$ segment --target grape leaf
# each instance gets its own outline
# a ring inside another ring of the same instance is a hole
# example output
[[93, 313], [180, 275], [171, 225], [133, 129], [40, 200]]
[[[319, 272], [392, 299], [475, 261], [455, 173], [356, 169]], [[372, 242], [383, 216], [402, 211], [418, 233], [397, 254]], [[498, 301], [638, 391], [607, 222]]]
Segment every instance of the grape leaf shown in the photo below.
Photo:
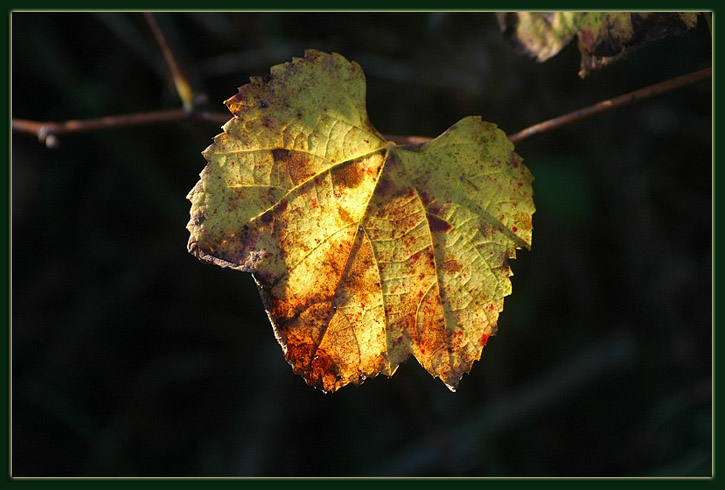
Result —
[[682, 36], [697, 25], [697, 12], [513, 12], [515, 13], [497, 13], [499, 24], [506, 38], [521, 51], [530, 55], [542, 62], [555, 55], [577, 35], [579, 50], [581, 54], [581, 63], [579, 75], [583, 78], [593, 70], [606, 66], [627, 56], [636, 50], [654, 41], [674, 36]]
[[365, 80], [361, 67], [339, 55], [307, 50], [304, 57], [273, 67], [266, 77], [254, 77], [225, 103], [233, 115], [203, 154], [208, 163], [188, 197], [191, 202], [188, 250], [204, 262], [252, 273], [277, 338], [291, 367], [313, 387], [332, 392], [349, 383], [357, 384], [380, 373], [390, 376], [412, 354], [429, 373], [455, 390], [461, 378], [479, 358], [489, 336], [495, 334], [504, 296], [511, 293], [509, 258], [515, 257], [515, 249], [531, 246], [533, 205], [532, 177], [503, 131], [477, 117], [467, 117], [427, 144], [398, 146], [388, 142], [369, 122], [365, 106]]

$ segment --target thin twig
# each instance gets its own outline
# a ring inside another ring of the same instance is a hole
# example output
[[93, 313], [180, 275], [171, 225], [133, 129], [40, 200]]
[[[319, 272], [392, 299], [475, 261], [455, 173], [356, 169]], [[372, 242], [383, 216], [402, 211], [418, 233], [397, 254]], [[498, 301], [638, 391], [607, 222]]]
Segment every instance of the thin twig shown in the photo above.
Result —
[[[49, 147], [55, 146], [57, 135], [92, 131], [122, 127], [159, 123], [176, 122], [187, 120], [199, 120], [223, 124], [231, 118], [231, 114], [202, 111], [189, 112], [184, 108], [123, 115], [102, 117], [97, 119], [73, 120], [62, 122], [44, 122], [16, 119], [12, 120], [12, 131], [34, 134]], [[711, 78], [713, 69], [709, 68], [672, 79], [607, 100], [535, 125], [509, 136], [509, 138], [514, 144], [518, 144], [533, 136], [551, 131], [598, 114], [620, 107], [700, 81]], [[400, 145], [427, 143], [432, 138], [417, 136], [383, 135], [387, 140]]]
[[194, 95], [190, 85], [181, 72], [173, 54], [168, 45], [152, 13], [146, 11], [144, 15], [148, 24], [158, 43], [171, 72], [177, 92], [186, 111], [191, 112], [194, 107]]
[[[711, 78], [712, 68], [708, 68], [678, 77], [625, 94], [572, 112], [537, 124], [509, 136], [509, 138], [514, 144], [518, 144], [533, 136], [551, 131], [585, 119], [598, 114], [617, 108], [703, 80]], [[387, 140], [400, 145], [419, 144], [431, 141], [430, 137], [412, 136], [385, 135]]]
[[700, 81], [711, 78], [712, 68], [707, 68], [702, 70], [678, 77], [625, 94], [543, 122], [537, 124], [509, 136], [509, 138], [515, 145], [533, 136], [551, 131], [588, 118], [595, 115], [657, 95]]
[[199, 120], [222, 124], [232, 117], [227, 114], [198, 111], [190, 113], [183, 108], [103, 117], [94, 119], [72, 120], [61, 122], [45, 122], [17, 119], [12, 119], [12, 131], [37, 135], [39, 141], [51, 148], [57, 144], [57, 135], [87, 132], [124, 127], [173, 122], [178, 122], [186, 120]]

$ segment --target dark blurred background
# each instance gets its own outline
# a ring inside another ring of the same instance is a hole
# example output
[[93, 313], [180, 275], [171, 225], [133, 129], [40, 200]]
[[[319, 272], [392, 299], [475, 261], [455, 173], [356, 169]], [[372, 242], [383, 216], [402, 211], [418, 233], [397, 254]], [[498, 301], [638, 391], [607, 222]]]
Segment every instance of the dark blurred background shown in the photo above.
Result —
[[[712, 470], [712, 88], [709, 80], [525, 141], [516, 148], [535, 176], [534, 246], [513, 261], [513, 290], [499, 319], [499, 331], [454, 394], [411, 359], [391, 378], [379, 377], [328, 395], [310, 388], [287, 366], [250, 275], [204, 265], [186, 252], [189, 203], [184, 199], [205, 163], [200, 153], [220, 130], [218, 123], [182, 123], [129, 128], [61, 137], [52, 150], [26, 134], [12, 134], [12, 475], [27, 476], [709, 476]], [[538, 122], [602, 100], [711, 65], [711, 36], [703, 17], [690, 36], [653, 43], [625, 61], [580, 80], [576, 42], [543, 65], [516, 53], [503, 39], [492, 13], [194, 13], [159, 13], [155, 17], [195, 89], [208, 96], [210, 110], [226, 112], [222, 102], [252, 77], [311, 48], [334, 51], [360, 63], [368, 80], [368, 110], [372, 123], [385, 134], [435, 136], [466, 115], [481, 115], [510, 134]], [[59, 121], [178, 107], [179, 102], [161, 53], [141, 13], [20, 13], [11, 14], [12, 118]]]

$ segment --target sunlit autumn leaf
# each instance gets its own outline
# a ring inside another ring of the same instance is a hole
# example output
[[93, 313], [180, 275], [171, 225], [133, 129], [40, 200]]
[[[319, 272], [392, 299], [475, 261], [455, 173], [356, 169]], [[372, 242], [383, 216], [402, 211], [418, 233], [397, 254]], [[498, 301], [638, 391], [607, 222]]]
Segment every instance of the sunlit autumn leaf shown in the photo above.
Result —
[[253, 273], [276, 335], [292, 368], [311, 385], [328, 392], [382, 373], [389, 377], [412, 353], [421, 365], [454, 391], [495, 331], [504, 296], [511, 293], [509, 260], [517, 248], [531, 247], [533, 203], [530, 173], [503, 132], [476, 117], [467, 117], [427, 144], [400, 147], [386, 141], [370, 123], [365, 110], [365, 79], [360, 67], [341, 56], [309, 50], [303, 58], [272, 67], [269, 76], [253, 78], [225, 103], [234, 116], [203, 154], [208, 163], [188, 198], [191, 202], [189, 251], [205, 262]]
[[657, 40], [685, 34], [697, 25], [697, 12], [514, 12], [496, 14], [505, 37], [522, 51], [542, 61], [555, 55], [577, 35], [581, 59], [580, 76], [584, 77], [593, 70], [610, 64], [628, 55], [635, 50]]

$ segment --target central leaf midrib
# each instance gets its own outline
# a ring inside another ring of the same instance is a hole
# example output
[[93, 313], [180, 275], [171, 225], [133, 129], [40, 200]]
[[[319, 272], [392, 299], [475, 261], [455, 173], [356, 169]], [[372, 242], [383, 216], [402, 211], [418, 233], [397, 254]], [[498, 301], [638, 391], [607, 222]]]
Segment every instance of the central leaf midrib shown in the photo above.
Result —
[[[373, 154], [381, 149], [386, 149], [386, 154], [377, 175], [371, 192], [365, 205], [364, 210], [359, 221], [354, 221], [348, 225], [357, 225], [358, 228], [353, 237], [353, 245], [347, 258], [343, 271], [337, 284], [334, 289], [333, 304], [341, 287], [343, 281], [347, 274], [357, 252], [353, 249], [360, 233], [364, 234], [363, 239], [367, 239], [370, 244], [374, 266], [378, 272], [378, 278], [381, 279], [380, 274], [380, 264], [372, 246], [372, 240], [362, 225], [366, 218], [370, 204], [376, 192], [378, 184], [388, 161], [394, 154], [386, 142], [385, 146], [354, 159], [358, 159]], [[323, 341], [329, 327], [329, 322], [323, 326], [316, 342], [313, 346], [313, 352], [316, 353]], [[381, 287], [380, 294], [385, 320], [386, 334], [388, 325], [387, 310], [381, 282]], [[309, 368], [311, 366], [314, 355], [310, 359]], [[387, 354], [387, 340], [385, 345]], [[337, 165], [333, 167], [338, 167], [342, 165]]]

